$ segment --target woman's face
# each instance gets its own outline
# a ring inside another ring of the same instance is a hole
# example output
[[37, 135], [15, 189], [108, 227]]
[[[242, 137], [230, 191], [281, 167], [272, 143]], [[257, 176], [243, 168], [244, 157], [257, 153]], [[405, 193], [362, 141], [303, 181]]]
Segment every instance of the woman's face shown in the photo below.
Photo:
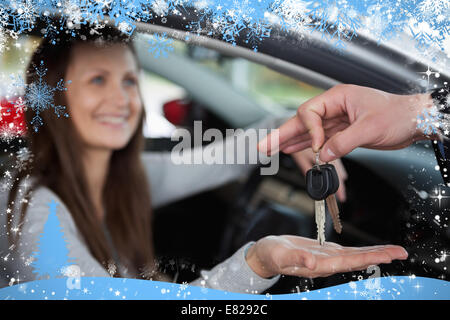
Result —
[[66, 98], [70, 116], [85, 146], [89, 148], [116, 150], [125, 147], [133, 135], [141, 118], [142, 106], [138, 86], [138, 70], [134, 55], [125, 45], [115, 44], [102, 47], [89, 43], [77, 43], [73, 48], [65, 79], [72, 81], [66, 92]]

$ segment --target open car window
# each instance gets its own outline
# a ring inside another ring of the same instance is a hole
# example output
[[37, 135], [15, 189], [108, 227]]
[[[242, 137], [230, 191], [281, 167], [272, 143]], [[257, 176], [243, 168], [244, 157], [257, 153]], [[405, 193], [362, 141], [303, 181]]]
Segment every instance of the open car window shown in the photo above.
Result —
[[[141, 86], [145, 101], [147, 114], [154, 117], [147, 120], [147, 137], [168, 137], [175, 127], [168, 125], [164, 115], [164, 104], [177, 99], [191, 98], [202, 103], [203, 107], [215, 114], [220, 118], [236, 126], [243, 126], [261, 119], [266, 114], [283, 114], [297, 108], [302, 103], [316, 95], [320, 94], [323, 90], [275, 71], [263, 65], [235, 56], [224, 55], [217, 51], [178, 40], [169, 38], [166, 52], [155, 53], [151, 46], [154, 34], [139, 34], [138, 38], [141, 42], [138, 47], [141, 63], [145, 71]], [[244, 116], [250, 120], [246, 123], [238, 124]], [[237, 113], [234, 106], [241, 106]]]

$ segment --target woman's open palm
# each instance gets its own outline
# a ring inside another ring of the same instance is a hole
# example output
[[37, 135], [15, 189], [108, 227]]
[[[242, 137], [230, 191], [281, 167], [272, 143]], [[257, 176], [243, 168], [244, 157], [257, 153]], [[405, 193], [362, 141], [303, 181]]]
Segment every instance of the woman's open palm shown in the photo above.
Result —
[[386, 245], [363, 247], [344, 247], [331, 242], [326, 242], [321, 246], [317, 240], [297, 236], [287, 235], [281, 236], [268, 236], [257, 241], [249, 250], [247, 256], [247, 262], [254, 271], [261, 276], [267, 278], [279, 274], [291, 275], [310, 278], [321, 277], [325, 277], [337, 273], [361, 270], [365, 269], [371, 265], [376, 265], [382, 263], [389, 263], [393, 260], [398, 259], [402, 260], [406, 259], [408, 255], [405, 249], [400, 246], [390, 245]]

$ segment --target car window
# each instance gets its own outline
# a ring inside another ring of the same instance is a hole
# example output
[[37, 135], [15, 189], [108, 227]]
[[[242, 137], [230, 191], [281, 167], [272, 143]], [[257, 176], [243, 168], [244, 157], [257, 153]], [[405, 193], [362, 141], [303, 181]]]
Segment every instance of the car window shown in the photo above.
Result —
[[209, 69], [226, 80], [235, 88], [246, 93], [254, 99], [263, 104], [272, 108], [291, 109], [296, 109], [303, 102], [323, 92], [323, 89], [318, 88], [288, 76], [282, 74], [267, 67], [242, 58], [223, 55], [213, 50], [197, 46], [189, 45], [180, 41], [175, 41], [174, 52], [188, 57]]
[[40, 42], [40, 38], [36, 37], [23, 35], [15, 39], [5, 34], [6, 41], [5, 48], [7, 48], [0, 56], [0, 92], [1, 98], [6, 98], [7, 95], [16, 94], [22, 94], [21, 89], [23, 88], [13, 86], [12, 78], [19, 76], [24, 77], [25, 73], [25, 69], [33, 51], [37, 48]]
[[182, 99], [186, 96], [186, 92], [184, 88], [162, 77], [150, 72], [142, 71], [140, 77], [140, 84], [142, 99], [144, 100], [144, 104], [146, 115], [144, 129], [144, 136], [147, 138], [170, 137], [176, 127], [164, 117], [163, 105], [168, 102], [178, 99]]
[[[320, 94], [323, 90], [273, 70], [263, 65], [238, 57], [224, 55], [217, 51], [182, 41], [169, 38], [166, 44], [156, 48], [152, 46], [154, 39], [162, 36], [159, 34], [138, 34], [144, 39], [145, 47], [139, 47], [141, 51], [146, 49], [149, 51], [140, 55], [142, 65], [146, 66], [145, 79], [142, 86], [146, 102], [146, 111], [154, 117], [149, 119], [147, 136], [169, 136], [170, 126], [166, 125], [163, 114], [163, 105], [175, 99], [181, 99], [194, 95], [197, 99], [202, 96], [217, 95], [221, 88], [205, 79], [221, 81], [237, 93], [240, 99], [227, 96], [230, 118], [236, 118], [243, 109], [238, 111], [229, 109], [231, 105], [244, 104], [244, 100], [251, 101], [261, 109], [266, 109], [266, 113], [283, 114], [290, 110], [295, 110], [302, 103], [316, 95]], [[224, 106], [216, 105], [210, 105], [218, 102], [206, 99], [207, 103], [203, 106], [214, 112], [220, 109], [225, 113]], [[192, 74], [192, 76], [174, 76], [172, 70], [174, 63], [180, 63], [178, 68], [183, 69], [185, 74]], [[193, 82], [197, 83], [196, 93], [184, 88], [190, 87]], [[157, 128], [164, 127], [168, 130], [155, 132]], [[166, 78], [175, 79], [176, 84]], [[247, 114], [254, 111], [246, 109]], [[254, 119], [261, 118], [259, 113]], [[197, 86], [205, 87], [199, 90]], [[218, 114], [220, 118], [225, 114]], [[175, 56], [180, 58], [175, 61]]]

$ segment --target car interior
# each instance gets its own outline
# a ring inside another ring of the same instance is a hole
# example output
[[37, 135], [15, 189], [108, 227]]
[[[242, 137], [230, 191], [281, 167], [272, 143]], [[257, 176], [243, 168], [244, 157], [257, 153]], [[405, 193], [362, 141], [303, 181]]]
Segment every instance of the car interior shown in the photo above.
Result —
[[[237, 52], [217, 50], [177, 40], [173, 42], [174, 51], [166, 58], [155, 58], [144, 48], [151, 34], [139, 34], [136, 43], [142, 68], [141, 87], [147, 117], [144, 132], [146, 139], [145, 152], [169, 152], [177, 142], [171, 140], [171, 134], [177, 127], [192, 131], [194, 121], [202, 121], [203, 129], [216, 128], [225, 134], [226, 128], [242, 128], [269, 116], [283, 116], [294, 113], [300, 104], [321, 92], [331, 85], [319, 86], [317, 81], [302, 80], [246, 58]], [[290, 155], [280, 154], [280, 171], [274, 176], [261, 176], [258, 166], [241, 179], [158, 208], [153, 213], [154, 242], [156, 253], [160, 260], [160, 267], [178, 283], [189, 282], [197, 278], [201, 269], [210, 269], [228, 257], [248, 241], [255, 241], [267, 235], [293, 234], [305, 237], [315, 238], [314, 201], [307, 196], [303, 175]], [[411, 209], [408, 199], [383, 176], [361, 163], [345, 156], [342, 160], [348, 173], [346, 184], [347, 201], [339, 204], [343, 229], [341, 235], [335, 232], [328, 217], [326, 228], [326, 239], [347, 246], [363, 246], [383, 244], [397, 244], [412, 248], [415, 243], [440, 243], [444, 249], [450, 245], [450, 232], [435, 228], [430, 220], [413, 218], [418, 213]], [[368, 277], [364, 272], [350, 272], [325, 278], [307, 279], [283, 275], [279, 282], [268, 291], [273, 294], [313, 290]], [[397, 261], [380, 267], [382, 275], [403, 275], [412, 274], [438, 277], [443, 274], [440, 268], [433, 269], [434, 254], [418, 247], [413, 250], [415, 261]], [[19, 59], [26, 59], [37, 38], [33, 35], [25, 35], [22, 48], [8, 54], [10, 65], [22, 66]], [[3, 168], [11, 153], [26, 145], [26, 139], [20, 136], [12, 141], [2, 141], [1, 146], [4, 151], [0, 166]], [[7, 126], [13, 122], [17, 128], [23, 120], [3, 114], [12, 114], [10, 99], [3, 98], [1, 103], [3, 115], [0, 126]]]

